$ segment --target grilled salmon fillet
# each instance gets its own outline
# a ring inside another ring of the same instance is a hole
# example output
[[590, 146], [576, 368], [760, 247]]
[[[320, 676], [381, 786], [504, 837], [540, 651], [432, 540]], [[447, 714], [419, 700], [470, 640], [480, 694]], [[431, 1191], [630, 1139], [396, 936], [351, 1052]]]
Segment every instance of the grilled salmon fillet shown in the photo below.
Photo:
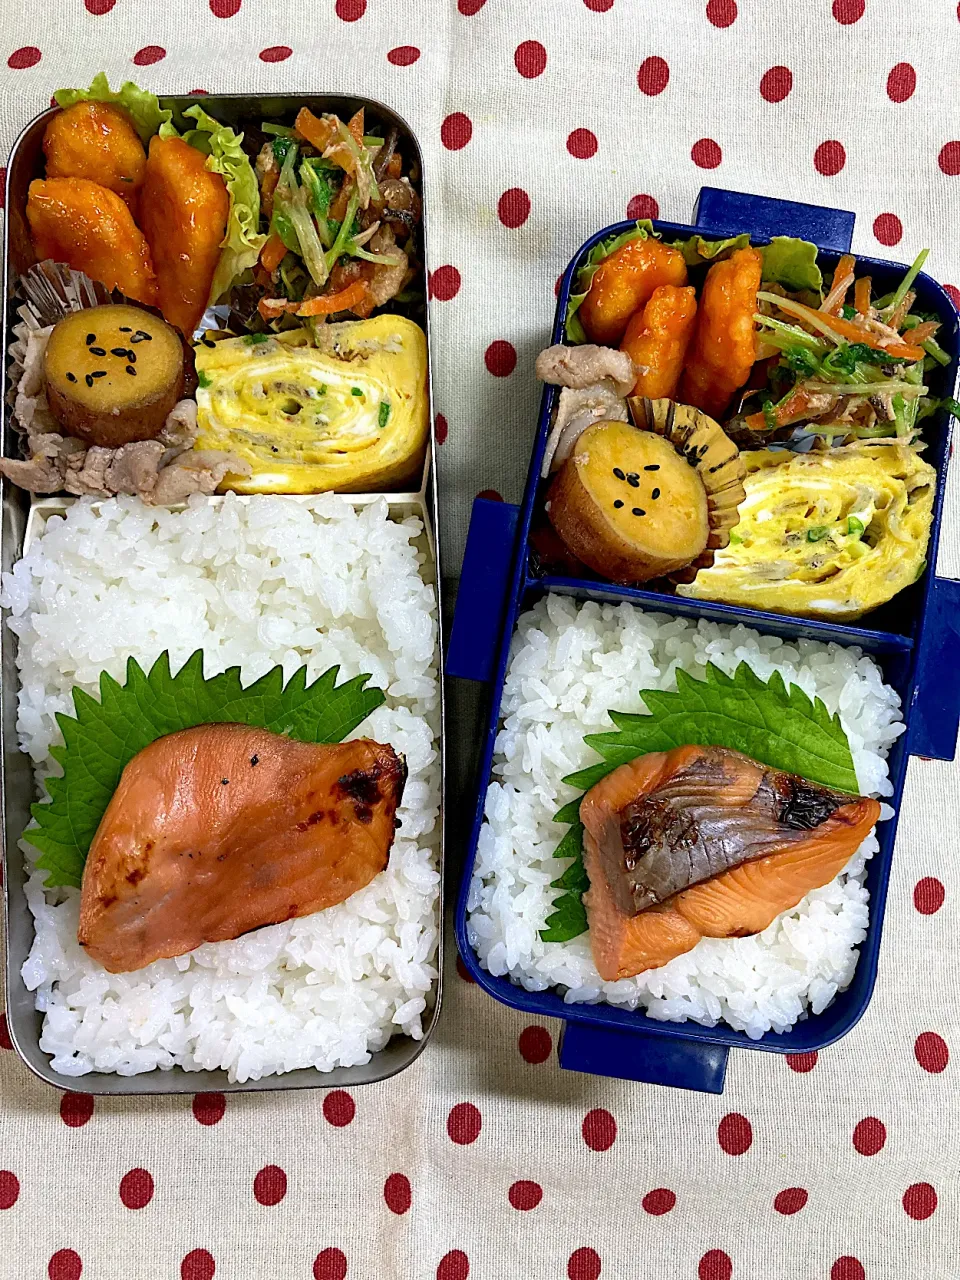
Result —
[[135, 971], [157, 959], [182, 955], [203, 943], [232, 939], [260, 926], [304, 916], [344, 901], [386, 867], [395, 832], [395, 818], [406, 777], [406, 765], [390, 746], [363, 739], [332, 745], [305, 744], [264, 730], [237, 724], [212, 724], [188, 729], [157, 739], [128, 762], [92, 842], [83, 873], [78, 940], [89, 954], [111, 972]]
[[585, 897], [594, 962], [603, 980], [614, 980], [659, 967], [695, 946], [702, 937], [745, 936], [763, 931], [777, 915], [795, 906], [812, 889], [830, 882], [843, 868], [879, 818], [880, 806], [876, 800], [851, 796], [765, 766], [737, 752], [719, 747], [685, 746], [667, 752], [649, 753], [617, 769], [588, 791], [581, 804], [585, 863], [591, 887]]

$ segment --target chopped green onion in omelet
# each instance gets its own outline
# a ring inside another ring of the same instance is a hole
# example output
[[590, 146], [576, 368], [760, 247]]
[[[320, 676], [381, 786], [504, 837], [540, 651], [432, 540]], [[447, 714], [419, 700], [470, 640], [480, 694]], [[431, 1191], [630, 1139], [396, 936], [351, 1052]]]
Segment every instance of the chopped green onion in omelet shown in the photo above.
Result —
[[422, 464], [429, 428], [425, 335], [416, 324], [402, 316], [384, 315], [363, 321], [326, 325], [321, 329], [322, 347], [315, 346], [309, 329], [223, 340], [195, 348], [198, 382], [198, 450], [225, 450], [251, 464], [250, 477], [226, 476], [222, 488], [241, 492], [308, 493], [332, 490], [354, 492], [393, 487], [416, 477]]
[[712, 568], [701, 569], [692, 583], [676, 588], [682, 596], [795, 615], [833, 620], [853, 620], [885, 603], [923, 573], [932, 517], [937, 472], [904, 443], [863, 442], [823, 452], [799, 453], [769, 450], [741, 453], [747, 472], [744, 482], [746, 496], [739, 508], [740, 519], [727, 547], [717, 550]]

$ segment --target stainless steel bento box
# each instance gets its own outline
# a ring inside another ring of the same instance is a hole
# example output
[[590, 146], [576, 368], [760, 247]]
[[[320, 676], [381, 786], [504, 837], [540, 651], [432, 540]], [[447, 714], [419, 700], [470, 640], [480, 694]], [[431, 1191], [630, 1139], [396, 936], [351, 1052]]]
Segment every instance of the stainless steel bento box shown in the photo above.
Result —
[[[244, 1082], [229, 1082], [226, 1071], [187, 1071], [179, 1067], [129, 1076], [98, 1072], [70, 1078], [51, 1069], [47, 1055], [39, 1047], [42, 1018], [21, 978], [21, 969], [33, 942], [34, 926], [24, 893], [25, 873], [18, 841], [30, 817], [30, 804], [38, 798], [29, 757], [19, 751], [16, 727], [18, 687], [16, 639], [3, 620], [0, 653], [3, 674], [0, 684], [0, 796], [3, 824], [6, 993], [8, 1025], [14, 1048], [37, 1077], [59, 1088], [109, 1095], [229, 1092], [357, 1086], [386, 1079], [410, 1065], [417, 1058], [435, 1028], [440, 1006], [442, 977], [444, 721], [439, 549], [436, 524], [437, 496], [432, 408], [430, 442], [418, 490], [386, 493], [391, 518], [401, 520], [416, 514], [425, 526], [418, 545], [423, 555], [423, 577], [437, 594], [437, 661], [440, 678], [439, 746], [441, 778], [441, 804], [439, 824], [440, 887], [437, 966], [440, 972], [429, 999], [422, 1040], [396, 1035], [368, 1064], [325, 1072], [309, 1068]], [[419, 164], [421, 176], [423, 255], [426, 261], [426, 199], [423, 192], [421, 151], [412, 130], [395, 112], [373, 100], [336, 95], [310, 94], [261, 96], [235, 95], [160, 97], [161, 105], [174, 111], [174, 123], [181, 122], [184, 109], [197, 102], [220, 119], [239, 128], [267, 117], [291, 119], [300, 107], [347, 116], [364, 107], [368, 123], [397, 128], [403, 149]], [[15, 289], [18, 276], [36, 262], [25, 215], [28, 184], [42, 173], [42, 138], [53, 109], [35, 118], [19, 136], [9, 159], [3, 262], [4, 308], [2, 334], [5, 359], [18, 305]], [[0, 568], [8, 572], [40, 530], [45, 519], [76, 500], [68, 497], [35, 500], [3, 478]], [[17, 456], [18, 439], [6, 398], [3, 403], [0, 442], [4, 456]], [[380, 495], [343, 495], [343, 502], [360, 505]], [[429, 318], [424, 313], [423, 324], [430, 344]]]

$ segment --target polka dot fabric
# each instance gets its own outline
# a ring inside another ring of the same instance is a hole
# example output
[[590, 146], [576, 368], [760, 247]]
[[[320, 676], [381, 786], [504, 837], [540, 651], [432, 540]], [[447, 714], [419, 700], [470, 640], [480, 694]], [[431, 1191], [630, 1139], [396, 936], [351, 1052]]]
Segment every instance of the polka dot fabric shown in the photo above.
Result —
[[[870, 1009], [849, 1037], [823, 1051], [731, 1054], [724, 1096], [716, 1097], [562, 1072], [556, 1060], [562, 1025], [497, 1005], [448, 953], [442, 1028], [412, 1068], [379, 1085], [281, 1093], [200, 1093], [157, 1099], [92, 1097], [79, 1079], [65, 1095], [41, 1085], [19, 1062], [0, 1016], [0, 1273], [63, 1280], [141, 1276], [212, 1280], [261, 1275], [320, 1280], [497, 1280], [511, 1274], [555, 1280], [631, 1280], [640, 1273], [686, 1280], [883, 1280], [946, 1275], [959, 1254], [955, 1187], [960, 1158], [958, 943], [960, 776], [950, 763], [912, 761], [889, 890], [879, 979]], [[165, 0], [62, 0], [51, 24], [11, 5], [0, 54], [0, 167], [21, 128], [60, 85], [87, 84], [97, 70], [159, 90], [268, 93], [321, 86], [384, 100], [412, 123], [424, 149], [445, 574], [456, 575], [473, 497], [520, 500], [540, 398], [532, 367], [553, 321], [555, 283], [578, 245], [604, 223], [647, 216], [685, 222], [704, 183], [856, 210], [855, 252], [907, 261], [929, 244], [929, 269], [960, 295], [960, 124], [950, 104], [960, 26], [955, 3], [914, 5], [909, 19], [887, 0], [825, 0], [777, 7], [737, 0], [684, 0], [682, 22], [663, 0], [563, 0], [537, 5], [490, 0]], [[938, 572], [960, 578], [956, 478], [951, 479]], [[451, 753], [476, 740], [469, 693], [453, 691]]]

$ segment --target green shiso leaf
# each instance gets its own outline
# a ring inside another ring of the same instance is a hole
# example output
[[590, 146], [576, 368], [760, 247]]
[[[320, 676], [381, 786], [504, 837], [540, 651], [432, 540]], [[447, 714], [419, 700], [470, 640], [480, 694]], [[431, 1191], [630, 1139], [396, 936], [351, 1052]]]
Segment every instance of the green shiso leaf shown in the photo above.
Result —
[[638, 220], [634, 227], [616, 236], [609, 237], [597, 243], [590, 251], [578, 271], [575, 284], [576, 292], [569, 297], [565, 321], [566, 339], [573, 344], [582, 344], [588, 340], [577, 313], [588, 292], [594, 276], [603, 260], [631, 241], [639, 239], [643, 240], [657, 235], [650, 219]]
[[50, 751], [64, 773], [45, 782], [49, 800], [33, 804], [31, 812], [38, 825], [24, 832], [24, 839], [42, 852], [37, 865], [48, 873], [46, 885], [79, 887], [89, 846], [127, 763], [140, 751], [161, 736], [203, 724], [238, 723], [270, 730], [307, 743], [340, 742], [386, 699], [378, 687], [365, 688], [371, 676], [361, 675], [337, 685], [338, 667], [332, 667], [308, 686], [305, 666], [298, 669], [285, 685], [279, 665], [245, 689], [241, 684], [239, 667], [206, 679], [203, 674], [203, 652], [198, 649], [174, 676], [165, 651], [147, 673], [130, 657], [123, 686], [104, 672], [100, 677], [100, 701], [77, 688], [72, 691], [76, 717], [56, 715], [65, 744]]
[[[678, 668], [677, 691], [641, 690], [649, 714], [610, 712], [614, 730], [586, 736], [585, 740], [603, 759], [565, 778], [564, 782], [584, 792], [618, 767], [646, 754], [686, 745], [719, 746], [738, 751], [770, 767], [854, 795], [859, 789], [850, 747], [838, 714], [831, 715], [820, 698], [812, 700], [796, 685], [787, 686], [777, 671], [765, 682], [745, 663], [740, 664], [732, 678], [710, 663], [701, 682]], [[578, 820], [582, 794], [559, 810], [553, 821], [572, 825], [557, 847], [554, 857], [575, 859], [553, 886], [562, 890], [540, 936], [544, 941], [567, 941], [586, 931], [587, 921], [581, 898], [588, 884], [582, 856], [583, 825]]]

